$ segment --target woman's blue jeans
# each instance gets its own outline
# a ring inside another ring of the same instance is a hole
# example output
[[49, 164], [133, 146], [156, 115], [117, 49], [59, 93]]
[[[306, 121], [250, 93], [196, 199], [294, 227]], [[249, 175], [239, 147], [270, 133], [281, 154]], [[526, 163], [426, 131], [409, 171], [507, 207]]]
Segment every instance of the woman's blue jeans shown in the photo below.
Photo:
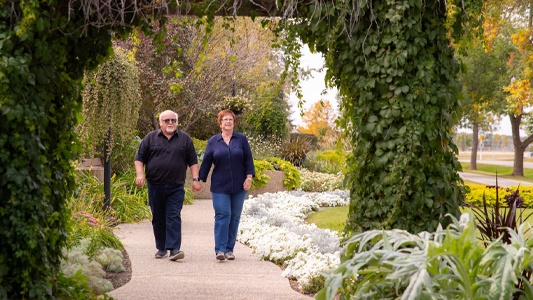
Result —
[[237, 233], [245, 198], [247, 194], [247, 191], [244, 190], [230, 194], [216, 193], [212, 193], [213, 207], [215, 211], [214, 238], [215, 236], [215, 254], [220, 251], [224, 253], [229, 252], [233, 252], [236, 241]]
[[183, 205], [185, 192], [183, 184], [148, 184], [148, 193], [150, 206], [153, 218], [152, 223], [157, 250], [175, 249], [179, 250], [181, 246], [182, 231], [181, 220], [181, 212]]

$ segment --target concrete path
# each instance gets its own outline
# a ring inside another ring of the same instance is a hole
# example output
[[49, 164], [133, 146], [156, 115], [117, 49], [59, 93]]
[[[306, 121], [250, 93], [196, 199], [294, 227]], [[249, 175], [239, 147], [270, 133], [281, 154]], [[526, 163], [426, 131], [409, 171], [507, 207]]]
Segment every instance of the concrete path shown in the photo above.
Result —
[[[165, 259], [155, 259], [154, 255], [156, 251], [151, 224], [148, 220], [138, 223], [118, 225], [115, 232], [124, 245], [132, 264], [132, 278], [130, 282], [108, 294], [117, 300], [154, 299], [172, 299], [187, 300], [191, 299], [238, 300], [272, 299], [281, 300], [301, 299], [308, 300], [313, 298], [294, 291], [290, 286], [288, 279], [281, 276], [281, 268], [270, 262], [262, 261], [259, 255], [253, 253], [252, 249], [238, 243], [235, 250], [236, 260], [219, 262], [215, 258], [213, 246], [213, 210], [211, 200], [195, 200], [194, 204], [184, 206], [182, 213], [183, 231], [182, 249], [185, 253], [185, 258], [176, 262]], [[495, 185], [495, 177], [459, 172], [460, 176], [464, 179], [488, 185]], [[499, 186], [532, 186], [532, 184], [498, 177]], [[497, 164], [493, 161], [479, 162]]]
[[281, 268], [270, 262], [262, 261], [259, 255], [253, 253], [252, 249], [237, 243], [234, 253], [237, 258], [233, 261], [224, 261], [220, 262], [215, 259], [213, 231], [214, 215], [211, 200], [195, 200], [193, 205], [185, 205], [182, 211], [182, 249], [185, 253], [185, 259], [172, 262], [168, 258], [158, 259], [153, 258], [156, 251], [151, 224], [149, 220], [134, 224], [121, 224], [116, 228], [115, 233], [123, 243], [131, 261], [132, 267], [132, 278], [130, 282], [119, 288], [108, 293], [112, 297], [117, 300], [148, 299], [174, 299], [187, 300], [208, 299], [223, 300], [278, 299], [282, 300], [299, 299], [304, 299], [308, 300], [313, 298], [295, 291], [290, 287], [289, 280], [281, 276]]
[[[460, 177], [466, 180], [472, 181], [478, 183], [494, 186], [496, 185], [496, 176], [489, 176], [477, 174], [473, 173], [459, 172]], [[516, 186], [520, 185], [521, 186], [533, 186], [533, 183], [523, 181], [507, 179], [502, 177], [498, 177], [498, 186], [505, 187]]]

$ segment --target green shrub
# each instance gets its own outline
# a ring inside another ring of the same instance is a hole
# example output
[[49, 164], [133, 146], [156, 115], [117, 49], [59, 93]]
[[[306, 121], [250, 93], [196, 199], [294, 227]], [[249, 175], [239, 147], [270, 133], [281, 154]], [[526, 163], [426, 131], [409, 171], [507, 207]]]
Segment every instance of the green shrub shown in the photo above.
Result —
[[[465, 196], [465, 200], [467, 204], [474, 205], [479, 207], [483, 207], [483, 196], [485, 196], [486, 202], [488, 207], [494, 207], [496, 203], [496, 188], [493, 186], [489, 186], [478, 184], [467, 184], [466, 187], [468, 188]], [[519, 188], [521, 197], [522, 197], [524, 201], [522, 205], [523, 208], [533, 208], [533, 187], [524, 186]], [[501, 198], [502, 198], [506, 195], [508, 195], [517, 190], [519, 187], [498, 187], [498, 191]]]
[[[130, 167], [130, 169], [121, 176], [113, 176], [112, 179], [111, 202], [112, 213], [118, 222], [123, 222], [127, 223], [138, 222], [151, 217], [150, 209], [148, 205], [148, 192], [146, 187], [140, 188], [135, 185], [135, 179], [136, 175], [134, 169]], [[98, 187], [103, 189], [103, 185]]]
[[283, 182], [284, 187], [288, 190], [294, 190], [300, 188], [301, 184], [300, 172], [294, 165], [289, 162], [276, 157], [272, 157], [267, 160], [274, 165], [274, 169], [283, 171], [285, 176]]
[[349, 153], [338, 149], [335, 150], [312, 151], [308, 154], [304, 163], [304, 167], [309, 170], [322, 173], [335, 174], [342, 173], [346, 173], [346, 160], [349, 154]]
[[80, 269], [75, 273], [68, 276], [61, 271], [55, 281], [54, 289], [53, 293], [54, 295], [54, 299], [65, 300], [94, 300], [99, 299], [97, 294], [89, 285], [88, 281], [88, 277], [82, 274], [82, 270]]
[[295, 139], [284, 143], [281, 147], [280, 152], [280, 157], [285, 160], [290, 162], [296, 166], [302, 166], [306, 158], [307, 154], [311, 149], [311, 146], [307, 140], [303, 139]]
[[185, 185], [185, 189], [184, 202], [185, 205], [189, 205], [194, 203], [194, 194], [192, 190], [189, 185]]
[[266, 159], [269, 157], [273, 157], [278, 156], [280, 151], [281, 145], [281, 141], [279, 138], [273, 137], [266, 138], [262, 136], [248, 136], [248, 140], [250, 145], [253, 157], [256, 160], [261, 160]]
[[203, 158], [203, 154], [204, 155], [207, 144], [208, 141], [204, 140], [196, 139], [197, 138], [192, 138], [195, 149], [200, 163]]
[[75, 172], [75, 176], [78, 185], [72, 196], [67, 203], [67, 207], [70, 217], [67, 223], [68, 238], [67, 243], [68, 247], [78, 246], [81, 241], [85, 238], [90, 238], [88, 249], [91, 249], [87, 254], [91, 256], [98, 251], [106, 247], [112, 247], [120, 250], [124, 249], [121, 243], [112, 233], [112, 226], [115, 225], [117, 219], [114, 213], [113, 209], [107, 210], [103, 209], [104, 198], [103, 191], [103, 185], [93, 176], [84, 172]]
[[300, 172], [296, 167], [289, 162], [275, 157], [272, 157], [265, 160], [254, 160], [254, 165], [256, 174], [254, 179], [252, 183], [252, 188], [258, 188], [262, 187], [266, 185], [270, 179], [270, 177], [264, 173], [268, 170], [272, 170], [283, 171], [285, 176], [283, 182], [284, 187], [289, 190], [300, 188], [301, 184]]
[[[520, 195], [518, 188], [513, 192], [501, 198], [497, 183], [495, 187], [496, 193], [496, 202], [494, 206], [489, 207], [485, 196], [483, 196], [483, 206], [470, 206], [472, 213], [478, 221], [477, 228], [480, 233], [481, 239], [486, 247], [490, 246], [491, 242], [498, 240], [506, 244], [512, 244], [513, 234], [519, 230], [527, 221], [531, 217], [532, 213], [524, 213], [524, 209], [522, 209], [523, 199]], [[516, 279], [515, 286], [515, 291], [512, 296], [513, 300], [522, 299], [525, 293], [524, 288], [529, 286], [525, 282], [530, 283], [532, 274], [533, 267], [530, 265], [523, 270], [521, 276]], [[531, 229], [528, 222], [528, 227], [524, 233], [526, 233]]]
[[83, 240], [76, 246], [69, 249], [61, 263], [61, 271], [67, 276], [76, 276], [80, 269], [83, 275], [87, 276], [88, 280], [87, 282], [90, 288], [98, 294], [102, 294], [113, 289], [112, 283], [108, 280], [104, 278], [106, 273], [102, 265], [98, 261], [93, 259], [87, 254], [90, 246], [91, 238]]
[[264, 173], [268, 170], [274, 170], [274, 168], [271, 163], [265, 160], [254, 160], [255, 176], [252, 182], [252, 184], [251, 189], [258, 188], [262, 187], [266, 185], [270, 179], [270, 177]]
[[302, 286], [302, 291], [306, 293], [316, 293], [321, 289], [324, 287], [325, 281], [325, 277], [322, 275], [318, 275], [320, 276], [313, 277], [307, 284]]
[[111, 155], [111, 166], [114, 173], [121, 174], [126, 171], [131, 169], [133, 165], [133, 160], [140, 144], [140, 140], [136, 137], [123, 140], [119, 137], [116, 137]]
[[122, 263], [123, 257], [122, 252], [116, 249], [110, 248], [106, 248], [100, 251], [99, 251], [97, 255], [95, 256], [95, 260], [101, 264], [105, 269], [111, 272], [119, 273], [124, 271], [124, 267]]

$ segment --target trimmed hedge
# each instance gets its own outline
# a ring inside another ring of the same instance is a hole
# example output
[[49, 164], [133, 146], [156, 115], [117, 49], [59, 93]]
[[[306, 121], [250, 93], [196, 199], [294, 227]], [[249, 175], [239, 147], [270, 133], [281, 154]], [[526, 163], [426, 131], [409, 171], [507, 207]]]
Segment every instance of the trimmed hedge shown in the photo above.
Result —
[[[470, 204], [477, 206], [483, 206], [483, 194], [487, 202], [488, 206], [494, 206], [496, 202], [496, 186], [488, 186], [480, 184], [465, 184], [466, 190], [465, 201]], [[504, 197], [517, 190], [517, 187], [519, 190], [519, 194], [524, 200], [522, 208], [533, 208], [533, 187], [526, 186], [526, 187], [521, 186], [519, 187], [513, 186], [511, 187], [498, 187], [498, 194], [500, 201], [500, 205], [507, 206], [506, 202]]]

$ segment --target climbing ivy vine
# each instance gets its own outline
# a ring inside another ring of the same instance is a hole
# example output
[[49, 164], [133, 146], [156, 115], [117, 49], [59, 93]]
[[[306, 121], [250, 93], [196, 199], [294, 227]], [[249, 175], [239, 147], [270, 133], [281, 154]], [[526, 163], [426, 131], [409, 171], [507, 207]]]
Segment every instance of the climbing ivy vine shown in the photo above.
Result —
[[[81, 81], [85, 70], [92, 69], [111, 52], [111, 27], [85, 26], [91, 19], [77, 13], [69, 13], [69, 7], [62, 1], [23, 0], [19, 1], [0, 1], [0, 149], [0, 242], [0, 299], [50, 299], [55, 297], [60, 262], [66, 239], [66, 229], [69, 216], [64, 203], [74, 187], [72, 162], [80, 152], [75, 131], [77, 121], [81, 108]], [[116, 36], [126, 31], [125, 25], [115, 29]], [[123, 14], [127, 20], [131, 20], [131, 14]], [[78, 10], [80, 6], [73, 6], [73, 10]]]
[[342, 98], [340, 105], [343, 128], [347, 129], [353, 148], [353, 156], [348, 165], [350, 169], [347, 179], [350, 187], [351, 201], [347, 231], [352, 232], [380, 228], [400, 228], [415, 232], [435, 229], [439, 223], [447, 225], [446, 214], [458, 215], [463, 195], [459, 174], [460, 166], [455, 156], [458, 150], [452, 141], [451, 130], [457, 119], [459, 85], [455, 80], [460, 67], [454, 59], [452, 38], [460, 38], [462, 22], [468, 18], [464, 5], [470, 5], [470, 9], [480, 9], [482, 1], [448, 1], [430, 0], [390, 0], [386, 1], [345, 1], [317, 2], [306, 11], [300, 11], [306, 16], [290, 28], [312, 49], [325, 55], [328, 83], [339, 88]]

